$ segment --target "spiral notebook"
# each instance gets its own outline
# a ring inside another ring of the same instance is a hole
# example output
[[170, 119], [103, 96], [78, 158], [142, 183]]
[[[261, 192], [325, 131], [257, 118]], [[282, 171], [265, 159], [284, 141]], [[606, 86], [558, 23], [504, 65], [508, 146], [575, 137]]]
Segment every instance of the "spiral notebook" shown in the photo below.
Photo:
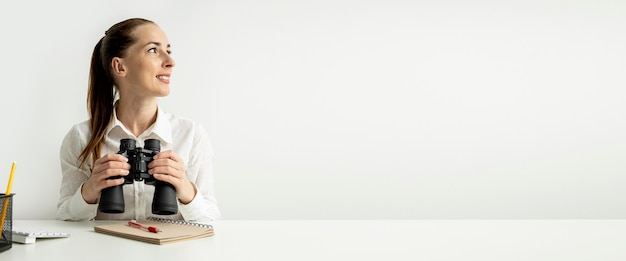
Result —
[[143, 220], [137, 220], [137, 222], [147, 226], [154, 226], [162, 231], [156, 233], [134, 227], [128, 225], [128, 222], [124, 222], [112, 224], [98, 225], [93, 227], [95, 232], [110, 235], [159, 245], [172, 243], [181, 241], [213, 236], [214, 232], [212, 225], [187, 222], [180, 220], [175, 220], [155, 218], [150, 218]]

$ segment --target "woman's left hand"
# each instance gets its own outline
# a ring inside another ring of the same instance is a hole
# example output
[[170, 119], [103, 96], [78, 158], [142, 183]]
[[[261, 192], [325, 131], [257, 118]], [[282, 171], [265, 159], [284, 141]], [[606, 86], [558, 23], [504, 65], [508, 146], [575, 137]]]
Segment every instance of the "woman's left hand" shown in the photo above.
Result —
[[159, 152], [153, 159], [153, 161], [148, 165], [149, 173], [153, 175], [155, 179], [169, 183], [173, 185], [176, 191], [176, 196], [181, 203], [186, 204], [190, 203], [196, 195], [196, 191], [195, 187], [187, 177], [183, 160], [177, 155], [172, 150]]

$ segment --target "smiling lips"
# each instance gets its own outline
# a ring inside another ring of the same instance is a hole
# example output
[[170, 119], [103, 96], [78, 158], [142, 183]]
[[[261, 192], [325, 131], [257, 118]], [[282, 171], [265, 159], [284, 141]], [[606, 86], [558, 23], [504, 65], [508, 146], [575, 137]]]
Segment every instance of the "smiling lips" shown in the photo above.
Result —
[[170, 75], [168, 74], [166, 75], [157, 75], [157, 79], [158, 79], [163, 82], [169, 84], [170, 82]]

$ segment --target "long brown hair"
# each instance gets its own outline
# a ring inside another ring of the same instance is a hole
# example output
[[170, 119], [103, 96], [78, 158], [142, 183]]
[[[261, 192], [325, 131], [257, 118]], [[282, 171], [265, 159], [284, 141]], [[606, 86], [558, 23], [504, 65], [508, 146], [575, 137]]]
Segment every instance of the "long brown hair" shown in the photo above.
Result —
[[101, 150], [106, 133], [107, 126], [112, 122], [116, 92], [112, 69], [112, 59], [115, 57], [125, 57], [128, 48], [135, 43], [136, 39], [133, 34], [136, 27], [148, 23], [156, 24], [149, 20], [141, 18], [131, 18], [112, 25], [105, 33], [96, 45], [93, 51], [91, 60], [87, 101], [88, 110], [90, 117], [90, 122], [91, 136], [86, 146], [78, 157], [79, 166], [83, 166], [90, 156], [93, 162], [100, 158]]

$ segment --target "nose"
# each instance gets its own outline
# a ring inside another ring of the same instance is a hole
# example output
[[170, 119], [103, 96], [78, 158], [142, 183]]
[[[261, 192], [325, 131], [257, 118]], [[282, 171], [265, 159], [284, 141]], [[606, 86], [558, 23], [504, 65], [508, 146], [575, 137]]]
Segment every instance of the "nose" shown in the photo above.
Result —
[[173, 68], [175, 66], [175, 62], [171, 55], [170, 54], [166, 54], [164, 62], [164, 67], [169, 68]]

